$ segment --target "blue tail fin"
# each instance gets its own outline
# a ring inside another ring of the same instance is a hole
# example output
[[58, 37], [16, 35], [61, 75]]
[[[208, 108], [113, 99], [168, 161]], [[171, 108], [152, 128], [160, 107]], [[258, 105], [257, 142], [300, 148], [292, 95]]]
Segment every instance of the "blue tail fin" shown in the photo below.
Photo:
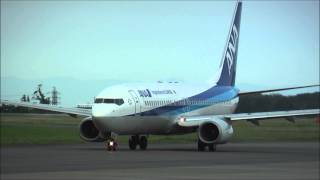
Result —
[[220, 66], [220, 77], [218, 78], [217, 85], [222, 86], [234, 86], [235, 82], [236, 72], [237, 56], [238, 50], [238, 46], [240, 30], [240, 24], [241, 16], [242, 2], [237, 2], [237, 4], [235, 10], [229, 33], [222, 60]]

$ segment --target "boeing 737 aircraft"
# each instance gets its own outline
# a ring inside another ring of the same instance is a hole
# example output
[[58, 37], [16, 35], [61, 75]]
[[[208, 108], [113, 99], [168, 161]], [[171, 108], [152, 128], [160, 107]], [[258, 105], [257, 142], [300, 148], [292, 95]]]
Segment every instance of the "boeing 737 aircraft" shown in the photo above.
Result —
[[250, 94], [310, 87], [313, 86], [304, 86], [246, 92], [239, 91], [235, 86], [237, 57], [240, 32], [240, 25], [242, 2], [237, 2], [221, 63], [217, 75], [210, 82], [198, 84], [166, 83], [124, 84], [108, 87], [97, 95], [91, 109], [71, 108], [67, 108], [48, 105], [24, 103], [20, 102], [2, 101], [3, 104], [35, 108], [59, 112], [68, 114], [72, 116], [85, 116], [80, 125], [80, 137], [86, 141], [107, 141], [107, 147], [111, 151], [116, 143], [114, 136], [119, 135], [130, 135], [129, 144], [130, 149], [133, 150], [138, 146], [143, 150], [147, 148], [147, 139], [148, 135], [159, 135], [182, 134], [196, 132], [198, 133], [198, 150], [203, 152], [207, 146], [210, 151], [216, 151], [216, 145], [225, 143], [229, 140], [233, 133], [233, 129], [232, 125], [235, 121], [244, 120], [255, 122], [262, 120], [280, 117], [302, 116], [307, 115], [315, 116], [319, 114], [319, 109], [302, 110], [267, 112], [233, 114], [237, 106], [239, 100], [239, 96]]

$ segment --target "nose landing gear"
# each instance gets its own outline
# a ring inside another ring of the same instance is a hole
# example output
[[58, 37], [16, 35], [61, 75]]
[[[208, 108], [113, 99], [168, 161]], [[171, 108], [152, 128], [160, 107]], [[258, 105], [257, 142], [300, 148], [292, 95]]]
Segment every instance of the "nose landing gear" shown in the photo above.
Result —
[[139, 145], [141, 150], [145, 150], [147, 149], [148, 141], [147, 143], [147, 138], [148, 137], [144, 136], [139, 137], [139, 135], [134, 135], [136, 136], [131, 136], [129, 139], [129, 146], [130, 150], [135, 150], [137, 146], [138, 145]]
[[116, 141], [112, 138], [109, 138], [106, 142], [106, 149], [109, 151], [116, 151], [118, 147], [118, 145]]
[[105, 133], [104, 136], [106, 139], [105, 146], [108, 152], [109, 151], [116, 151], [118, 148], [118, 144], [116, 140], [117, 136], [117, 134], [110, 132], [109, 133]]

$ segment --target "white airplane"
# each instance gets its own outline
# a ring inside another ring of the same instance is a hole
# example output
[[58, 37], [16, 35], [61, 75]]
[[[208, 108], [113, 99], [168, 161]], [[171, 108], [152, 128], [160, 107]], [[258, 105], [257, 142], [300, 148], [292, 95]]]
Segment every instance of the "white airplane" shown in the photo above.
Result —
[[280, 117], [305, 116], [315, 116], [320, 114], [320, 109], [267, 112], [233, 114], [237, 106], [239, 100], [239, 96], [250, 94], [318, 86], [320, 85], [293, 87], [246, 92], [239, 91], [235, 86], [237, 54], [239, 39], [242, 2], [237, 2], [228, 37], [223, 57], [217, 74], [211, 82], [198, 84], [166, 83], [125, 84], [108, 87], [96, 96], [92, 109], [74, 108], [69, 108], [38, 104], [6, 101], [2, 101], [3, 104], [35, 108], [59, 112], [68, 114], [72, 116], [85, 116], [80, 125], [80, 137], [86, 141], [107, 141], [107, 147], [110, 151], [115, 149], [115, 135], [131, 135], [129, 142], [129, 146], [131, 150], [135, 150], [138, 144], [142, 150], [147, 149], [147, 139], [148, 135], [160, 135], [181, 134], [198, 132], [198, 150], [203, 152], [207, 146], [210, 151], [216, 151], [216, 145], [225, 143], [229, 140], [233, 133], [232, 125], [234, 121], [245, 120], [255, 123], [259, 120], [264, 119], [270, 119]]

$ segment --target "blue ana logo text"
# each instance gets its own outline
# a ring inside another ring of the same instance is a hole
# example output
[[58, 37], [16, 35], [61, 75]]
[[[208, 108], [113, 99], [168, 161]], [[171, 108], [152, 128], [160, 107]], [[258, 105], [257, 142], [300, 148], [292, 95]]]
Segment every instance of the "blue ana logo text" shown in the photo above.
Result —
[[152, 96], [149, 90], [147, 89], [145, 90], [138, 90], [138, 92], [141, 98], [142, 97], [152, 97]]
[[173, 90], [151, 90], [151, 91], [148, 89], [144, 89], [146, 90], [138, 90], [138, 92], [141, 98], [142, 97], [152, 97], [152, 93], [154, 95], [164, 95], [175, 94], [177, 93]]
[[226, 48], [228, 48], [226, 54], [226, 58], [228, 66], [229, 74], [231, 74], [231, 69], [233, 64], [234, 58], [236, 52], [236, 48], [238, 37], [238, 31], [235, 25], [233, 25], [233, 26], [230, 39], [228, 43], [228, 47]]

